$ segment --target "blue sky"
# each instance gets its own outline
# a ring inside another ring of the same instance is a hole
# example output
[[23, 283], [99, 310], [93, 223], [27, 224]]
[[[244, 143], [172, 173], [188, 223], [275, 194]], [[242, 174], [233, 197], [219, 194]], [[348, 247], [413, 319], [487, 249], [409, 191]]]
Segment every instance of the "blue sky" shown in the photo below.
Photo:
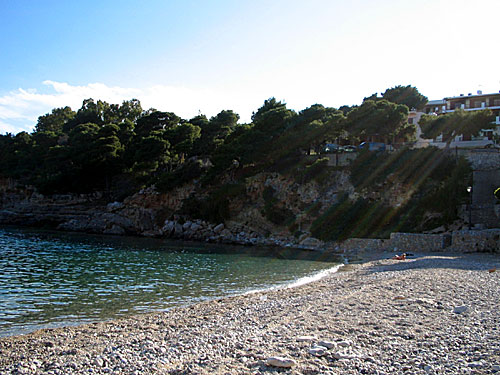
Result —
[[83, 99], [90, 97], [116, 103], [133, 98], [140, 99], [144, 107], [172, 111], [187, 119], [201, 111], [210, 117], [224, 109], [234, 109], [246, 122], [265, 99], [273, 96], [288, 103], [289, 108], [301, 110], [315, 103], [336, 107], [346, 104], [359, 104], [364, 97], [399, 84], [415, 86], [431, 99], [477, 91], [492, 92], [500, 91], [500, 80], [497, 18], [500, 11], [500, 0], [465, 1], [461, 0], [363, 0], [341, 1], [329, 0], [221, 1], [146, 1], [110, 0], [77, 2], [73, 1], [0, 0], [0, 133], [32, 130], [37, 118], [54, 108], [68, 105], [78, 110]]

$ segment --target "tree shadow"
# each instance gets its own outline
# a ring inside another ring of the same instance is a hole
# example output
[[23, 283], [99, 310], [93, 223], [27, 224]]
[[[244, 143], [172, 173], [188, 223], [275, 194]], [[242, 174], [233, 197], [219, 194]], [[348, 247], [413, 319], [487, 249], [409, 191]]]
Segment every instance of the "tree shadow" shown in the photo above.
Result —
[[458, 253], [428, 253], [422, 254], [416, 253], [409, 256], [404, 260], [396, 260], [388, 253], [383, 253], [366, 269], [366, 273], [393, 272], [403, 271], [413, 269], [451, 269], [471, 271], [482, 271], [499, 270], [495, 272], [500, 272], [500, 258], [498, 254], [486, 253], [456, 254]]

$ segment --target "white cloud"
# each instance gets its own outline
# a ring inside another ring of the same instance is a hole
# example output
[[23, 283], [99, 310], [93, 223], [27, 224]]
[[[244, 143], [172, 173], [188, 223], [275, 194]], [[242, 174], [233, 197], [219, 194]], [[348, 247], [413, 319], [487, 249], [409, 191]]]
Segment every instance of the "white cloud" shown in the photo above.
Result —
[[181, 117], [189, 119], [200, 112], [210, 117], [225, 109], [232, 109], [242, 117], [242, 121], [249, 121], [251, 112], [259, 107], [265, 98], [258, 94], [249, 92], [241, 93], [227, 93], [205, 89], [197, 89], [159, 85], [146, 88], [127, 88], [115, 86], [108, 86], [102, 83], [93, 83], [83, 86], [75, 86], [68, 83], [47, 80], [42, 83], [48, 88], [47, 92], [40, 92], [35, 89], [26, 89], [20, 88], [0, 97], [0, 135], [8, 132], [31, 131], [34, 127], [39, 116], [49, 112], [55, 108], [69, 106], [74, 110], [80, 108], [83, 100], [89, 98], [104, 100], [110, 103], [120, 103], [124, 100], [135, 98], [139, 99], [144, 109], [152, 107], [161, 110], [174, 112]]

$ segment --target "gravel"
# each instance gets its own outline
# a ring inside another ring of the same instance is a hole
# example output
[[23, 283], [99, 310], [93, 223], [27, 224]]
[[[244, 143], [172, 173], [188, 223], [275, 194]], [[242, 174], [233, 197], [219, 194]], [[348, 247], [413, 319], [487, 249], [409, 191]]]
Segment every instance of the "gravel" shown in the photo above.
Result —
[[[124, 319], [65, 328], [41, 330], [31, 334], [0, 339], [0, 374], [7, 374], [345, 374], [485, 374], [500, 373], [500, 272], [488, 272], [500, 268], [500, 257], [486, 254], [434, 254], [416, 255], [404, 261], [391, 260], [391, 254], [379, 254], [371, 260], [348, 266], [342, 271], [312, 283], [296, 287], [221, 299], [160, 313], [142, 315]], [[280, 361], [291, 366], [272, 366]]]

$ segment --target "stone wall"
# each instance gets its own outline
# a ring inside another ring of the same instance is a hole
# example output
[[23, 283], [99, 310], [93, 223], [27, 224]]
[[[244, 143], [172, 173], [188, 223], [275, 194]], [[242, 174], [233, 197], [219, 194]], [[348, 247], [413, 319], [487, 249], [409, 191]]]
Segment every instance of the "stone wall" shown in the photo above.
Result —
[[485, 230], [470, 230], [456, 231], [449, 234], [425, 234], [403, 233], [392, 233], [390, 239], [351, 239], [347, 240], [335, 247], [331, 246], [329, 247], [348, 253], [362, 250], [369, 251], [390, 251], [395, 253], [412, 252], [447, 251], [468, 253], [469, 252], [500, 252], [500, 229], [489, 229]]
[[500, 151], [496, 149], [460, 149], [456, 150], [451, 148], [450, 151], [454, 153], [458, 156], [463, 156], [470, 161], [472, 166], [473, 170], [500, 170]]
[[466, 230], [453, 232], [450, 250], [464, 252], [500, 252], [500, 229], [488, 229], [477, 231], [474, 230], [470, 231]]

